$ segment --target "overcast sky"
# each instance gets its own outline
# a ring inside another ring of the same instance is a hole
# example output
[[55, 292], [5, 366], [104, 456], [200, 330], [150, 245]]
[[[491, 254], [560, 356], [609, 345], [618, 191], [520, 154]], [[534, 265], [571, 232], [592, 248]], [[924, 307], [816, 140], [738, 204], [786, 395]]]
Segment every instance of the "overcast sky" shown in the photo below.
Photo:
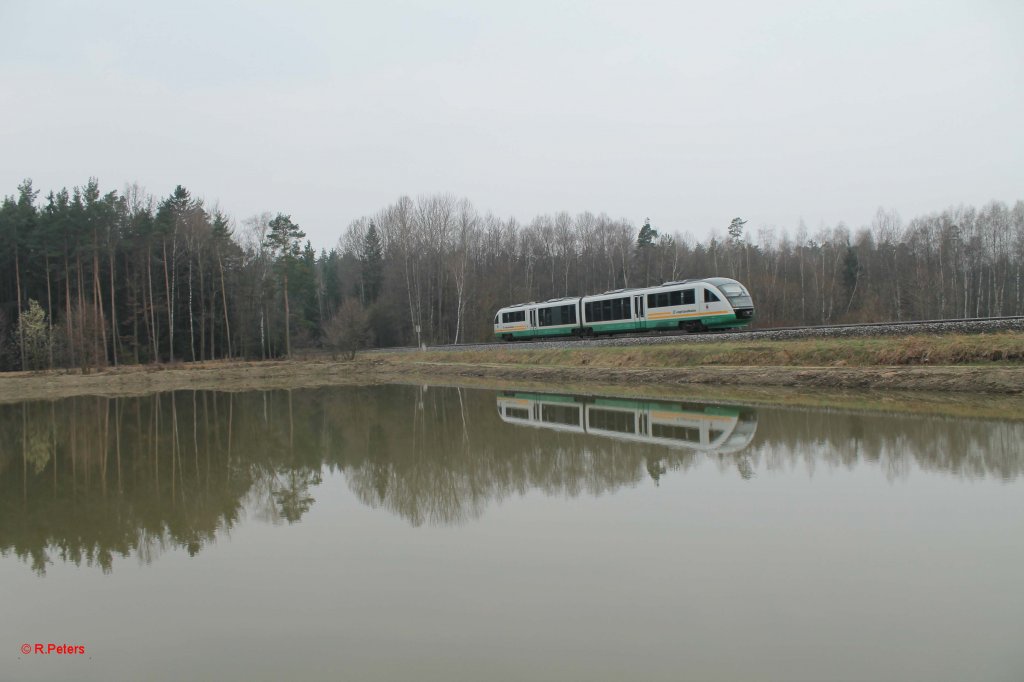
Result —
[[350, 220], [376, 211], [400, 196], [447, 192], [469, 198], [480, 211], [527, 220], [540, 213], [596, 211], [702, 237], [740, 215], [756, 226], [867, 224], [879, 206], [898, 210], [905, 219], [956, 204], [1024, 200], [1024, 6], [1022, 2], [586, 2], [430, 2], [220, 3], [68, 2], [0, 0], [0, 194], [11, 194], [26, 176], [45, 192], [98, 177], [104, 190], [135, 181], [162, 198], [180, 183], [240, 220], [259, 211], [290, 213], [318, 246], [332, 246]]

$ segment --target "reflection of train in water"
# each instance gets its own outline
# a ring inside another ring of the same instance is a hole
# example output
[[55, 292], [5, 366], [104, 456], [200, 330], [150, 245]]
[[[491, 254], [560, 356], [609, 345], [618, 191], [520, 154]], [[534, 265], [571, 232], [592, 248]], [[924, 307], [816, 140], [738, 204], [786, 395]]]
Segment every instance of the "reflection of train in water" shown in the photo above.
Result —
[[739, 452], [750, 443], [756, 430], [756, 413], [750, 409], [734, 406], [545, 394], [509, 393], [497, 397], [498, 412], [504, 422], [568, 432], [584, 433], [623, 440], [648, 443], [708, 452], [725, 453]]

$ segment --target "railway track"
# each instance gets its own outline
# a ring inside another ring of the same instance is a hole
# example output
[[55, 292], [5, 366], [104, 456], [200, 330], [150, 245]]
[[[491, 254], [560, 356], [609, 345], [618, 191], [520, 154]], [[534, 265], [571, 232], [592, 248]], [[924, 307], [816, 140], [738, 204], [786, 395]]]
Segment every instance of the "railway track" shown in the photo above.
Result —
[[[777, 340], [811, 338], [873, 336], [896, 336], [914, 333], [981, 333], [1012, 330], [1024, 331], [1024, 316], [1008, 316], [1004, 317], [971, 318], [826, 325], [736, 330], [694, 334], [681, 331], [659, 331], [584, 339], [565, 337], [548, 340], [531, 340], [507, 342], [496, 341], [428, 346], [429, 351], [457, 351], [500, 348], [504, 350], [600, 346], [653, 345], [669, 343], [710, 343], [728, 340]], [[405, 352], [417, 351], [416, 346], [367, 350], [372, 353]]]

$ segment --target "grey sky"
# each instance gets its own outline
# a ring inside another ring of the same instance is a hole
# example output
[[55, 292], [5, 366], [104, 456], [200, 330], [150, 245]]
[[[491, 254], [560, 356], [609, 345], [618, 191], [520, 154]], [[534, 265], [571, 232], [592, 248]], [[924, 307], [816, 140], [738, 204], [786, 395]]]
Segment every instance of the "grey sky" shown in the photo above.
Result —
[[0, 93], [0, 194], [11, 194], [25, 176], [46, 192], [97, 176], [105, 190], [134, 180], [161, 197], [180, 183], [239, 219], [263, 210], [290, 213], [318, 246], [332, 246], [351, 219], [376, 211], [399, 196], [446, 192], [468, 197], [480, 211], [526, 220], [545, 212], [590, 210], [703, 237], [739, 214], [756, 226], [867, 224], [879, 206], [898, 209], [905, 218], [959, 204], [1024, 199], [1024, 2], [663, 3], [611, 2], [115, 3], [0, 1]]

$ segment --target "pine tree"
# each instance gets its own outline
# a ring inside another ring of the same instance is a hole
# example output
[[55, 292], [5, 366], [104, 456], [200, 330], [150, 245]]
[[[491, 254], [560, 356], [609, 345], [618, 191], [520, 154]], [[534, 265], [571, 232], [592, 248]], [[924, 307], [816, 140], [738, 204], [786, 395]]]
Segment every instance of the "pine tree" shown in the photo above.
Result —
[[654, 241], [659, 235], [658, 231], [652, 228], [650, 223], [650, 219], [647, 218], [639, 233], [637, 240], [637, 248], [641, 249], [645, 247], [649, 247], [654, 245]]
[[737, 217], [732, 220], [728, 230], [730, 240], [737, 243], [743, 241], [743, 235], [744, 227], [747, 221]]
[[367, 305], [373, 303], [379, 294], [383, 273], [383, 250], [378, 231], [375, 225], [371, 220], [364, 239], [362, 263]]
[[655, 245], [655, 241], [659, 235], [657, 230], [651, 227], [650, 218], [647, 218], [638, 235], [636, 245], [636, 258], [643, 267], [644, 275], [644, 280], [643, 284], [646, 285], [650, 283], [651, 260], [651, 253]]
[[293, 222], [289, 216], [279, 213], [270, 223], [265, 245], [270, 251], [276, 261], [276, 265], [282, 280], [285, 310], [285, 355], [290, 357], [290, 316], [288, 286], [288, 276], [289, 270], [298, 258], [300, 247], [300, 241], [307, 235]]

